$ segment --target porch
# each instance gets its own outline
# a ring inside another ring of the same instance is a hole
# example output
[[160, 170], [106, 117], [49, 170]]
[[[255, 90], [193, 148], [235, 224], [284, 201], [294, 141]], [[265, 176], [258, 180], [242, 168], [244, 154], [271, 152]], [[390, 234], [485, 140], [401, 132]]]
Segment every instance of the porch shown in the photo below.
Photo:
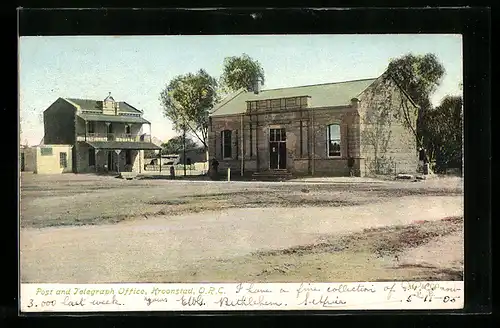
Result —
[[79, 171], [84, 172], [106, 173], [117, 174], [124, 172], [129, 172], [142, 173], [144, 164], [144, 150], [159, 150], [161, 148], [150, 142], [127, 142], [105, 141], [99, 141], [91, 142], [87, 141], [82, 143], [84, 147], [80, 147], [80, 157], [86, 158], [80, 167]]
[[129, 133], [88, 133], [84, 134], [77, 135], [77, 141], [92, 142], [112, 141], [123, 142], [151, 142], [151, 136], [147, 134], [136, 135]]

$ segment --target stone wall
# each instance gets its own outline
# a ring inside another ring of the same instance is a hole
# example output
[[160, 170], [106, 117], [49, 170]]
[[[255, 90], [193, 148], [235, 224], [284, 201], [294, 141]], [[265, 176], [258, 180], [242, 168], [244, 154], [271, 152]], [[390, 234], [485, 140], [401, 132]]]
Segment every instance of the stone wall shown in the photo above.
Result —
[[[298, 175], [316, 174], [333, 175], [348, 175], [347, 160], [348, 156], [359, 156], [359, 118], [352, 106], [309, 109], [301, 104], [307, 105], [307, 101], [301, 100], [295, 108], [279, 109], [262, 107], [265, 102], [255, 104], [255, 112], [244, 115], [212, 116], [208, 134], [210, 159], [215, 157], [219, 162], [221, 171], [228, 167], [239, 172], [242, 164], [245, 172], [265, 171], [269, 169], [269, 132], [271, 128], [284, 128], [286, 132], [286, 145], [287, 151], [286, 166], [288, 170]], [[337, 158], [329, 158], [327, 151], [327, 126], [333, 123], [341, 124], [341, 156]], [[231, 139], [232, 149], [231, 159], [222, 158], [221, 143], [221, 133], [224, 129], [232, 131]], [[276, 102], [275, 107], [280, 103], [287, 104], [285, 102]], [[274, 104], [271, 99], [267, 104]]]
[[417, 150], [416, 139], [410, 127], [416, 128], [416, 108], [391, 80], [381, 78], [363, 93], [359, 107], [361, 122], [361, 157], [365, 158], [365, 170], [367, 175], [409, 173], [414, 173], [417, 168]]
[[[308, 97], [261, 100], [247, 103], [247, 112], [243, 115], [212, 116], [209, 128], [209, 158], [217, 158], [221, 169], [229, 167], [233, 170], [240, 170], [242, 164], [245, 171], [264, 171], [269, 169], [269, 128], [284, 128], [286, 132], [286, 146], [287, 150], [286, 169], [297, 175], [321, 175], [344, 176], [349, 174], [348, 157], [354, 158], [354, 174], [360, 176], [382, 174], [392, 174], [415, 171], [417, 167], [416, 141], [411, 129], [416, 125], [416, 107], [390, 79], [380, 78], [360, 95], [352, 99], [350, 105], [340, 107], [308, 108]], [[328, 153], [327, 128], [329, 124], [340, 124], [340, 156], [330, 157]], [[232, 130], [231, 144], [232, 150], [231, 158], [222, 158], [221, 143], [221, 134], [222, 130]]]

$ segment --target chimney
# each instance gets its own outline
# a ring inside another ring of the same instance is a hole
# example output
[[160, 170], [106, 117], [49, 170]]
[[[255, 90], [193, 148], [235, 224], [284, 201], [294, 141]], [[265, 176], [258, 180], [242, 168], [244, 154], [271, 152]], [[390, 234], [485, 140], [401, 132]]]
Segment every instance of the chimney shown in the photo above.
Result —
[[260, 92], [261, 83], [261, 79], [260, 78], [256, 78], [254, 81], [253, 88], [254, 94], [259, 94]]
[[351, 106], [356, 109], [360, 106], [359, 105], [360, 100], [356, 98], [352, 98], [351, 101]]

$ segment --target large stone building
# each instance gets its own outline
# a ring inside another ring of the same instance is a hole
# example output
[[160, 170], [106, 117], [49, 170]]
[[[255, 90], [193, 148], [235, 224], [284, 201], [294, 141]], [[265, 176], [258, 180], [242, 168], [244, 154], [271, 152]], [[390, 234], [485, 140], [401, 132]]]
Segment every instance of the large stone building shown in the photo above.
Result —
[[74, 173], [97, 172], [135, 172], [139, 173], [143, 170], [144, 162], [144, 150], [158, 150], [162, 148], [152, 142], [150, 135], [143, 132], [143, 125], [151, 123], [143, 118], [143, 112], [125, 102], [116, 102], [110, 95], [103, 100], [97, 100], [66, 98], [59, 98], [43, 112], [44, 124], [44, 135], [42, 148], [50, 148], [50, 145], [69, 145], [71, 149], [71, 156], [68, 155], [69, 166]]
[[[357, 176], [413, 172], [417, 169], [418, 161], [415, 136], [412, 132], [416, 124], [416, 106], [395, 82], [384, 74], [378, 78], [267, 90], [259, 90], [258, 83], [253, 92], [240, 90], [227, 97], [215, 107], [209, 118], [209, 158], [216, 158], [222, 169], [228, 168], [245, 175], [257, 172], [281, 171], [297, 175], [347, 176], [352, 173]], [[354, 164], [350, 170], [348, 163]]]

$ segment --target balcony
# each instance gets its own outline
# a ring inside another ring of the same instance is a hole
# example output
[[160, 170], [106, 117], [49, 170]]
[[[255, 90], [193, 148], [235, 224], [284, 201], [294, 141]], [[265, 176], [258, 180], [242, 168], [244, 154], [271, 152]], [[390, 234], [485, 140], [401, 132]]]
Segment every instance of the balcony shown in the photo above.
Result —
[[77, 136], [77, 141], [91, 141], [89, 142], [96, 141], [94, 142], [101, 141], [105, 141], [128, 142], [151, 142], [151, 136], [146, 134], [138, 135], [127, 134], [109, 133], [88, 133], [86, 134], [81, 134]]

